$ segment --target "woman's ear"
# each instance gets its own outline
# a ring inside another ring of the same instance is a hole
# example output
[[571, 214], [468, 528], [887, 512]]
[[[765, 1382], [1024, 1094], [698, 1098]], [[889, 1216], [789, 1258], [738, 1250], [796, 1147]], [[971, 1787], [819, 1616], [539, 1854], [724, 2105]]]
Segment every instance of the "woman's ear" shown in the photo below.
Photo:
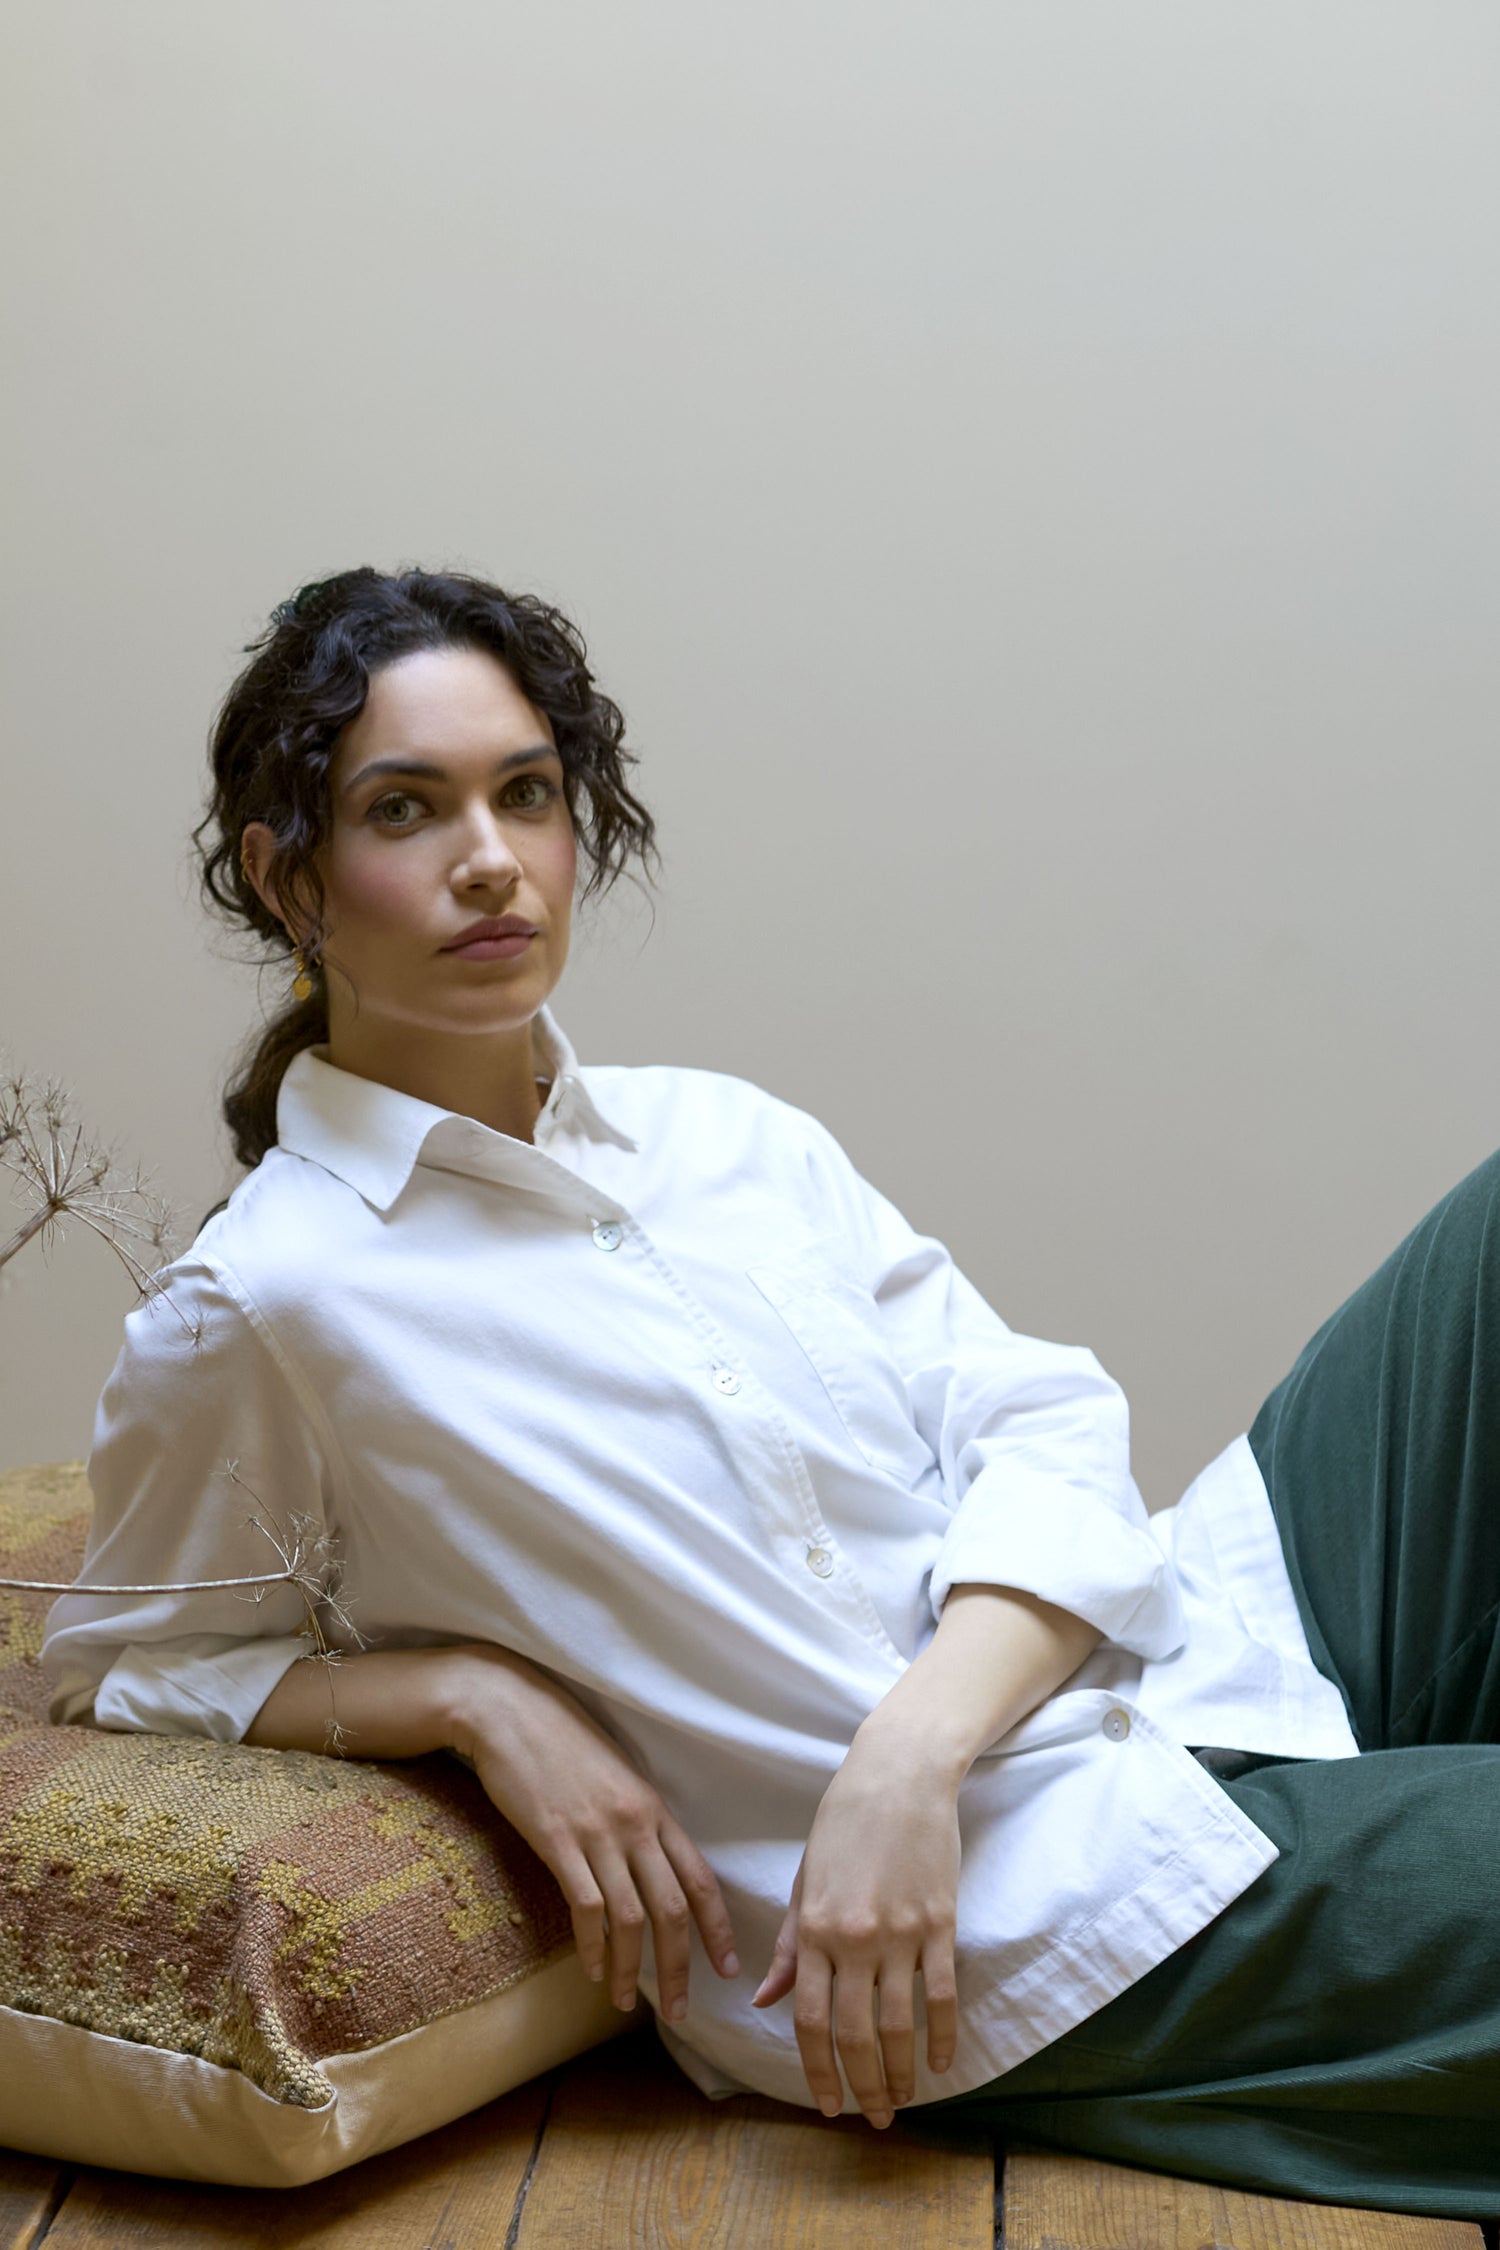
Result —
[[294, 934], [278, 899], [270, 873], [275, 851], [274, 834], [268, 823], [252, 820], [241, 832], [240, 849], [241, 863], [245, 877], [270, 913], [280, 920], [290, 936]]

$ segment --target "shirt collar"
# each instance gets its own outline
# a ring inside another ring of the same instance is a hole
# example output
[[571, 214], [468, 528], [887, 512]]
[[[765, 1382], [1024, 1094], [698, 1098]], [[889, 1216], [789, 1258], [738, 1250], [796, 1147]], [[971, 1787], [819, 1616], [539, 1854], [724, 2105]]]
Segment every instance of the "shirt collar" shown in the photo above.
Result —
[[[317, 1163], [352, 1186], [379, 1211], [387, 1210], [405, 1185], [434, 1129], [460, 1114], [331, 1064], [327, 1042], [300, 1049], [283, 1074], [277, 1098], [277, 1144]], [[634, 1150], [638, 1144], [603, 1113], [582, 1078], [574, 1048], [548, 1005], [543, 1004], [533, 1022], [533, 1035], [543, 1067], [554, 1080], [535, 1127], [539, 1146], [563, 1118], [572, 1128]]]

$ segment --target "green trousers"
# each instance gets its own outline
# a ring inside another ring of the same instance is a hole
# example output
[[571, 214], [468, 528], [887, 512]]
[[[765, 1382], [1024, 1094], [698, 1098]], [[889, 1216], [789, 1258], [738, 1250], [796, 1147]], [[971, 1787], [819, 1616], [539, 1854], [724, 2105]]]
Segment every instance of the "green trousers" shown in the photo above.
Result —
[[1065, 2036], [981, 2090], [901, 2114], [917, 2131], [983, 2123], [1037, 2143], [1270, 2193], [1485, 2221], [1500, 2213], [1500, 1151], [1453, 1188], [1309, 1342], [1250, 1426], [1315, 1664], [1342, 1689], [1361, 1756], [1330, 1762], [1245, 1757], [1222, 1785], [1282, 1855], [1195, 1939]]

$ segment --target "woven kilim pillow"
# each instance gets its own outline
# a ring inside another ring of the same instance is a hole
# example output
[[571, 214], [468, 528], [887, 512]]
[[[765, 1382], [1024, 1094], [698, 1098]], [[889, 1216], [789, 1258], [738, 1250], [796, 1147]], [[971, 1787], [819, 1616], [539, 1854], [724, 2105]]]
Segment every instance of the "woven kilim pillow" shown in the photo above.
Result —
[[[626, 2021], [578, 1966], [567, 1908], [552, 1876], [461, 1763], [442, 1755], [386, 1764], [190, 1738], [47, 1724], [49, 1686], [36, 1660], [51, 1595], [0, 1590], [0, 2144], [55, 2157], [165, 2175], [251, 2185], [299, 2185], [436, 2127], [617, 2031]], [[66, 1582], [80, 1570], [92, 1500], [82, 1463], [0, 1472], [0, 1577]]]

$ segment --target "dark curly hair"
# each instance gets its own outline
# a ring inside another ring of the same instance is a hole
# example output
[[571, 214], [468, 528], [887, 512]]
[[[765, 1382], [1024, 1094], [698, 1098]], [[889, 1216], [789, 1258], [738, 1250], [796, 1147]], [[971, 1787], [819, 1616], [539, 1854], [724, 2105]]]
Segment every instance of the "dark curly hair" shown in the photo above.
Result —
[[617, 705], [595, 689], [582, 635], [562, 613], [535, 595], [509, 593], [472, 575], [410, 568], [389, 575], [364, 566], [306, 585], [275, 609], [265, 633], [246, 647], [252, 658], [223, 698], [210, 738], [212, 801], [192, 833], [207, 905], [289, 960], [292, 940], [245, 875], [240, 855], [243, 830], [253, 820], [268, 823], [277, 841], [271, 868], [279, 896], [307, 908], [313, 931], [304, 948], [315, 988], [308, 1000], [291, 1003], [246, 1045], [222, 1100], [237, 1161], [253, 1168], [276, 1141], [276, 1103], [282, 1076], [297, 1051], [328, 1038], [327, 987], [320, 959], [324, 889], [313, 858], [332, 829], [330, 773], [342, 729], [361, 712], [376, 670], [415, 651], [443, 647], [479, 649], [500, 660], [528, 700], [548, 717], [562, 761], [564, 796], [589, 873], [581, 901], [609, 887], [633, 858], [659, 861], [653, 818], [626, 785], [625, 767], [637, 760], [623, 745], [624, 719]]

